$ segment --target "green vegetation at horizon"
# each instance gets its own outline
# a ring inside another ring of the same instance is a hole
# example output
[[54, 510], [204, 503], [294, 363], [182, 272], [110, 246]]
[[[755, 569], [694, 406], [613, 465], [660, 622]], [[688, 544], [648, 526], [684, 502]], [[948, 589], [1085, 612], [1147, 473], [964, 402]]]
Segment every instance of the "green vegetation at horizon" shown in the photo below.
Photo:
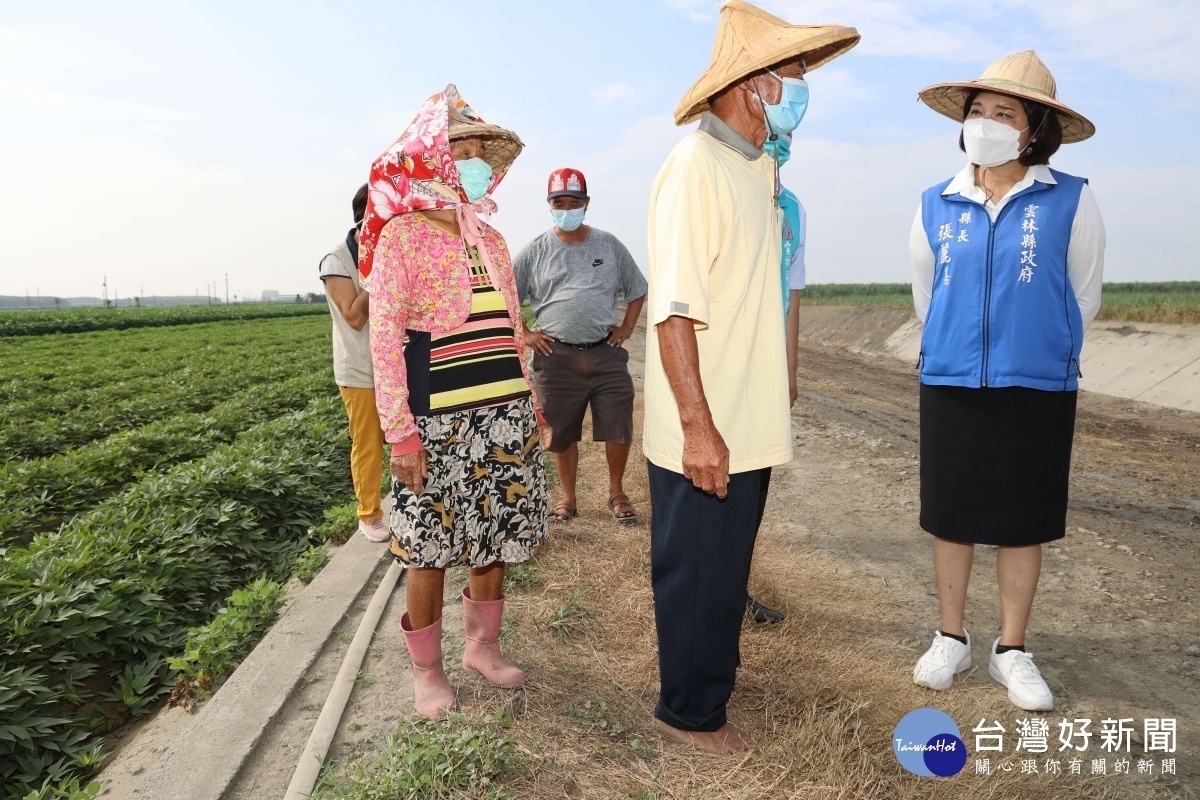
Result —
[[[1200, 324], [1200, 281], [1181, 281], [1177, 282], [1162, 282], [1104, 283], [1101, 308], [1098, 320], [1182, 324]], [[912, 308], [911, 284], [812, 284], [801, 292], [801, 304], [864, 307]]]
[[18, 337], [60, 333], [77, 333], [89, 331], [114, 330], [183, 325], [230, 320], [245, 320], [328, 314], [328, 308], [322, 295], [320, 302], [309, 305], [305, 303], [265, 303], [228, 305], [115, 308], [33, 309], [7, 310], [0, 314], [0, 337]]

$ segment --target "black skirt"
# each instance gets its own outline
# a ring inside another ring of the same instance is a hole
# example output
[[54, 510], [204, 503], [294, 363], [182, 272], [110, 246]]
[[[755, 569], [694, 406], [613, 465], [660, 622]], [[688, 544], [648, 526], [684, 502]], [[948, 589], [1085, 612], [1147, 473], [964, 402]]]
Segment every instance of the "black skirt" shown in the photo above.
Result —
[[1018, 387], [977, 389], [920, 384], [920, 418], [921, 528], [937, 537], [955, 542], [1004, 546], [1027, 546], [1061, 539], [1065, 534], [1069, 473], [1078, 392], [1044, 391]]

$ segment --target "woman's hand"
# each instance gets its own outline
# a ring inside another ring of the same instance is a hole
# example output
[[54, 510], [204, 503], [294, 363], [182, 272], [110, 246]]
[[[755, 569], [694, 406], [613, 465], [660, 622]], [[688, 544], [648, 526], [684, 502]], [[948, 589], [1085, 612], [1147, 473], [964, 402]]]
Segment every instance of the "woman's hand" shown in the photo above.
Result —
[[534, 330], [526, 330], [524, 334], [524, 341], [526, 346], [531, 348], [540, 355], [545, 356], [549, 356], [553, 353], [551, 345], [554, 341], [552, 338], [540, 331]]
[[548, 452], [553, 442], [553, 431], [551, 427], [543, 424], [539, 428], [540, 441], [543, 452]]
[[427, 457], [424, 449], [414, 453], [405, 455], [393, 456], [390, 463], [392, 477], [403, 484], [414, 494], [419, 494], [423, 491], [425, 480], [428, 475]]

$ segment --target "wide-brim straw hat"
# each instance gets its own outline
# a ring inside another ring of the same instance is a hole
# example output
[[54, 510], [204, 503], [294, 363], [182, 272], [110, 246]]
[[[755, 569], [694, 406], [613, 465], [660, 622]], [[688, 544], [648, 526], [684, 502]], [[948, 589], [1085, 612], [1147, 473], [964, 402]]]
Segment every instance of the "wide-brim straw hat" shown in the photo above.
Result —
[[964, 105], [968, 94], [974, 90], [993, 92], [1036, 102], [1055, 111], [1063, 128], [1063, 143], [1081, 142], [1095, 134], [1095, 125], [1083, 116], [1058, 100], [1056, 81], [1044, 62], [1030, 49], [997, 60], [988, 67], [981, 78], [971, 81], [933, 84], [919, 92], [919, 98], [935, 111], [959, 122], [964, 121]]
[[[449, 140], [475, 136], [482, 137], [483, 152], [482, 157], [492, 168], [494, 174], [498, 174], [508, 169], [523, 149], [524, 145], [516, 133], [496, 125], [485, 122], [478, 118], [469, 105], [462, 105], [456, 108], [452, 104], [449, 110], [448, 133]], [[455, 95], [458, 89], [454, 88]]]
[[723, 90], [752, 74], [769, 67], [803, 56], [805, 60], [806, 71], [811, 71], [841, 55], [856, 45], [861, 38], [855, 28], [837, 25], [793, 25], [741, 0], [730, 0], [719, 7], [721, 15], [708, 68], [682, 98], [675, 111], [676, 125], [685, 125], [710, 108], [710, 99]]

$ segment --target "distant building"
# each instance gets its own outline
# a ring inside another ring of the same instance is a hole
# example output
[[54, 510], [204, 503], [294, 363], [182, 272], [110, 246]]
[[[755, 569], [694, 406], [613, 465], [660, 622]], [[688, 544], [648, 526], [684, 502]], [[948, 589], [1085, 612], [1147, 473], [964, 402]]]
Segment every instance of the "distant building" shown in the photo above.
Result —
[[280, 292], [273, 290], [264, 290], [262, 293], [262, 302], [280, 302]]

